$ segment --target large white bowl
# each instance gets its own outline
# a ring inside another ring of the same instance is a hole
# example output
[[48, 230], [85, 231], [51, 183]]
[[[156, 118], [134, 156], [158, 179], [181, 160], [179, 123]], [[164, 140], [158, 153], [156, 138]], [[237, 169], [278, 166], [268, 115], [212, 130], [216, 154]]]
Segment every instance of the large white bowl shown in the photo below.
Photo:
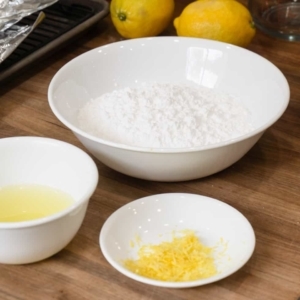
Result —
[[[289, 101], [289, 86], [286, 79], [279, 69], [266, 59], [248, 50], [224, 43], [203, 39], [176, 37], [156, 37], [128, 40], [114, 43], [94, 49], [72, 60], [59, 70], [50, 83], [48, 94], [49, 103], [53, 112], [60, 121], [71, 130], [88, 150], [103, 163], [119, 172], [139, 178], [158, 181], [179, 181], [199, 178], [213, 174], [226, 168], [241, 158], [258, 140], [267, 128], [277, 121], [286, 109]], [[98, 97], [107, 92], [126, 87], [137, 87], [144, 83], [154, 82], [185, 83], [198, 85], [217, 91], [236, 95], [242, 104], [250, 111], [254, 130], [236, 139], [208, 146], [179, 149], [154, 149], [139, 147], [132, 147], [111, 142], [91, 135], [79, 129], [77, 117], [78, 110], [88, 101]]]
[[[222, 279], [234, 273], [248, 261], [255, 249], [255, 235], [252, 227], [248, 220], [237, 210], [225, 203], [215, 199], [193, 194], [173, 193], [150, 196], [133, 201], [121, 207], [107, 219], [101, 230], [99, 240], [103, 255], [113, 267], [123, 274], [135, 280], [148, 284], [165, 287], [180, 288], [192, 287], [211, 283]], [[136, 259], [139, 246], [149, 244], [157, 244], [170, 239], [174, 233], [187, 229], [195, 231], [203, 244], [210, 247], [216, 247], [215, 254], [215, 262], [219, 274], [204, 279], [182, 282], [173, 282], [156, 280], [139, 275], [130, 271], [123, 266], [123, 261], [130, 258]], [[133, 247], [134, 243], [138, 245]]]
[[89, 155], [80, 149], [70, 144], [53, 139], [36, 137], [14, 137], [0, 139], [0, 163], [1, 167], [0, 178], [0, 187], [12, 185], [34, 184], [42, 185], [61, 190], [71, 195], [75, 203], [63, 211], [46, 217], [29, 221], [15, 222], [0, 222], [0, 263], [11, 264], [22, 264], [35, 262], [46, 258], [56, 253], [65, 247], [73, 238], [79, 229], [83, 221], [90, 198], [96, 188], [98, 180], [98, 173], [96, 165]]

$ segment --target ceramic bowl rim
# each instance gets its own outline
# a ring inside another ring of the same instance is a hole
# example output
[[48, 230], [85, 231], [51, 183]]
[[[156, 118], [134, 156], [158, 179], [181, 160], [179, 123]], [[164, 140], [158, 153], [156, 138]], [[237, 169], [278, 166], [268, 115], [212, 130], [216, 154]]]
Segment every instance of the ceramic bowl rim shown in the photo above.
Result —
[[[276, 122], [284, 113], [289, 103], [290, 97], [290, 90], [288, 82], [286, 78], [278, 67], [263, 57], [245, 48], [240, 47], [222, 42], [190, 37], [174, 37], [168, 36], [164, 37], [160, 36], [161, 37], [141, 38], [130, 40], [124, 40], [101, 46], [88, 51], [76, 57], [67, 63], [53, 76], [48, 89], [48, 102], [55, 116], [67, 127], [74, 133], [94, 142], [115, 148], [137, 152], [166, 153], [164, 154], [173, 153], [181, 153], [194, 152], [217, 149], [241, 142], [261, 133], [262, 133]], [[286, 97], [282, 103], [279, 112], [271, 118], [263, 125], [252, 130], [248, 133], [233, 139], [204, 146], [200, 146], [180, 148], [155, 148], [132, 146], [126, 145], [121, 143], [117, 143], [94, 136], [85, 132], [65, 119], [54, 104], [54, 90], [61, 73], [65, 70], [84, 57], [86, 57], [104, 48], [106, 49], [118, 47], [122, 44], [138, 43], [144, 40], [150, 41], [159, 39], [168, 41], [175, 40], [179, 40], [199, 43], [203, 42], [213, 46], [213, 45], [225, 47], [234, 49], [240, 52], [244, 52], [251, 56], [256, 57], [266, 64], [273, 68], [281, 77], [286, 90]]]

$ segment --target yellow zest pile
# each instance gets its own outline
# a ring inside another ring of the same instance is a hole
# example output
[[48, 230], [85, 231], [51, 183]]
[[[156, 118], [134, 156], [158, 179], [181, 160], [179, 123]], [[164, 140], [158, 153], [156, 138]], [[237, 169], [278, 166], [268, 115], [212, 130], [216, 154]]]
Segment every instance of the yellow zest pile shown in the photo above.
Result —
[[174, 237], [171, 242], [163, 242], [157, 245], [142, 245], [138, 252], [138, 259], [136, 260], [129, 259], [124, 261], [124, 266], [131, 271], [139, 275], [157, 280], [179, 282], [189, 281], [207, 278], [217, 274], [217, 270], [215, 264], [213, 256], [213, 249], [202, 244], [193, 231], [185, 231], [183, 236], [179, 237]]

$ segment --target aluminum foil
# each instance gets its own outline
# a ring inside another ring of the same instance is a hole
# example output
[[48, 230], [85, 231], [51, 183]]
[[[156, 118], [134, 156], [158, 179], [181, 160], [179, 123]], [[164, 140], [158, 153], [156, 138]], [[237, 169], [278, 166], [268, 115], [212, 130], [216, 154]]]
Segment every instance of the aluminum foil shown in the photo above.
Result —
[[20, 21], [24, 17], [30, 15], [37, 11], [41, 10], [53, 4], [59, 0], [0, 0], [0, 31], [5, 31], [13, 25]]
[[36, 20], [32, 26], [27, 26], [29, 25], [23, 26], [14, 25], [5, 31], [1, 32], [0, 33], [0, 64], [10, 55], [27, 36], [42, 22], [45, 17], [45, 14], [41, 11]]

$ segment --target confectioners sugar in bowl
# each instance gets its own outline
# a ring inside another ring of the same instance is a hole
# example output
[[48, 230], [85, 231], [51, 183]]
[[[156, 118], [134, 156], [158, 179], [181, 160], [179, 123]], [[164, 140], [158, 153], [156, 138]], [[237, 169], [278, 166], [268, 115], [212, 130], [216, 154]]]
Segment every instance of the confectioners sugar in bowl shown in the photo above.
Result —
[[205, 146], [229, 140], [240, 136], [252, 130], [250, 112], [232, 95], [218, 92], [205, 88], [181, 84], [159, 83], [146, 84], [133, 88], [128, 87], [104, 94], [99, 97], [88, 102], [80, 110], [78, 116], [79, 125], [82, 130], [94, 136], [113, 142], [132, 146], [154, 148], [181, 148]]

